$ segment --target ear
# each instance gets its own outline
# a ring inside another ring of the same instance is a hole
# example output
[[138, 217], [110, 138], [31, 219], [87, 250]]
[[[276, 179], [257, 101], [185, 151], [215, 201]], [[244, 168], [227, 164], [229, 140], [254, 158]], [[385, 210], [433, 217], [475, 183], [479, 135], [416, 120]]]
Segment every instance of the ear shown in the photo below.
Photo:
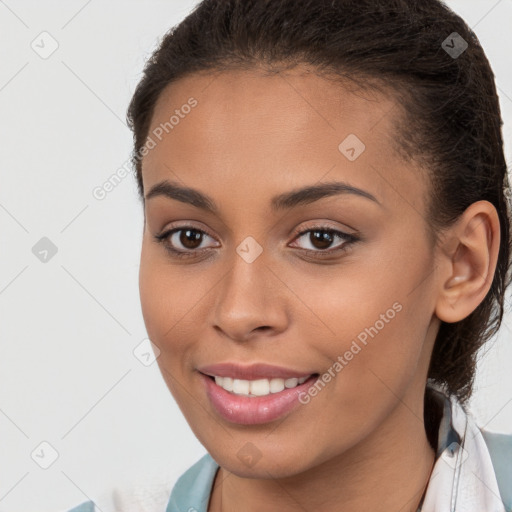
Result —
[[450, 323], [462, 320], [471, 314], [484, 299], [492, 284], [496, 267], [500, 244], [500, 228], [499, 219], [496, 209], [490, 202], [482, 200], [474, 203], [469, 206], [458, 221], [443, 234], [443, 241], [438, 248], [438, 274], [440, 287], [436, 305], [435, 313], [440, 320]]

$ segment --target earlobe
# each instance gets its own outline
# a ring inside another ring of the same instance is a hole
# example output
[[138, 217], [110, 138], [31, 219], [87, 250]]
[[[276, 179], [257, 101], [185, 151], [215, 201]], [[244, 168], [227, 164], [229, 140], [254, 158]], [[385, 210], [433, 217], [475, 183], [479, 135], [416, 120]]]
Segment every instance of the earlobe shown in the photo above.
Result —
[[487, 201], [478, 201], [469, 206], [459, 220], [449, 231], [446, 235], [441, 257], [439, 277], [439, 293], [435, 313], [440, 320], [449, 323], [460, 321], [470, 315], [484, 299], [491, 287], [497, 263], [500, 241], [499, 219], [495, 207]]

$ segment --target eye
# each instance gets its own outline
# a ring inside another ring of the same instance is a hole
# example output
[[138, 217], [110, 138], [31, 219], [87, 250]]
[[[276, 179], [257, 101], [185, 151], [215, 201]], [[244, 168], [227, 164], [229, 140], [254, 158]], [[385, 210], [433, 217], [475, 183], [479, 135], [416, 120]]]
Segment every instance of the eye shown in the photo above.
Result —
[[[339, 231], [327, 226], [314, 226], [299, 233], [294, 240], [300, 240], [302, 237], [310, 247], [303, 248], [306, 252], [313, 253], [332, 254], [347, 250], [349, 246], [359, 240], [357, 236]], [[338, 240], [339, 240], [343, 243], [337, 245], [333, 250], [329, 248]], [[310, 235], [307, 237], [304, 235]]]
[[[304, 238], [305, 242], [311, 246], [302, 248], [302, 250], [317, 257], [335, 254], [345, 251], [353, 244], [360, 240], [357, 236], [340, 231], [324, 225], [313, 226], [296, 234], [294, 241]], [[198, 256], [201, 253], [206, 253], [211, 246], [201, 247], [206, 238], [215, 239], [205, 231], [191, 226], [183, 226], [170, 229], [154, 237], [156, 241], [163, 244], [165, 248], [173, 257], [182, 258]], [[330, 248], [337, 240], [341, 242], [334, 249]], [[304, 236], [309, 234], [309, 238]]]
[[205, 237], [212, 238], [208, 233], [192, 226], [183, 226], [169, 230], [168, 230], [161, 234], [155, 235], [155, 239], [159, 242], [163, 244], [167, 251], [168, 251], [173, 255], [179, 257], [185, 257], [197, 255], [198, 252], [202, 252], [206, 249], [201, 246]]

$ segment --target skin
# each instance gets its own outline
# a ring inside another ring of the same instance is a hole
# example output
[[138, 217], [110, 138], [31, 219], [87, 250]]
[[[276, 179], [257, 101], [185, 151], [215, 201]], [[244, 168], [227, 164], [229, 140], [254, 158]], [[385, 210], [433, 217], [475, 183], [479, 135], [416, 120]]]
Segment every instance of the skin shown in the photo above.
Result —
[[[393, 150], [394, 123], [400, 111], [390, 95], [354, 93], [301, 68], [267, 77], [258, 71], [225, 71], [218, 75], [194, 74], [169, 85], [157, 100], [150, 132], [193, 96], [199, 104], [143, 158], [143, 182], [145, 194], [157, 183], [168, 178], [209, 195], [219, 207], [218, 215], [161, 195], [144, 201], [145, 220], [140, 269], [140, 297], [148, 335], [161, 352], [157, 360], [164, 379], [195, 435], [219, 464], [208, 512], [247, 511], [416, 511], [434, 462], [434, 453], [427, 440], [423, 420], [423, 401], [429, 360], [440, 321], [455, 322], [467, 317], [483, 300], [492, 282], [499, 245], [499, 222], [495, 208], [484, 200], [472, 205], [434, 248], [429, 243], [425, 216], [428, 194], [424, 171], [413, 162], [404, 162]], [[300, 405], [284, 418], [262, 425], [237, 425], [221, 418], [208, 400], [196, 367], [226, 361], [263, 362], [323, 375], [366, 327], [372, 326], [397, 302], [403, 307], [307, 405]], [[381, 204], [353, 194], [337, 195], [274, 214], [269, 207], [272, 196], [298, 188], [333, 180], [347, 182], [372, 194]], [[184, 246], [177, 234], [172, 238], [176, 249], [197, 254], [184, 260], [172, 256], [154, 237], [172, 227], [192, 227], [207, 232], [195, 245]], [[340, 247], [347, 242], [336, 237], [324, 247], [312, 238], [317, 224], [361, 237], [346, 250], [322, 258], [320, 253]], [[351, 132], [364, 142], [366, 149], [355, 161], [349, 161], [337, 147]], [[252, 236], [264, 251], [249, 264], [235, 250], [247, 236]], [[261, 457], [250, 467], [236, 455], [250, 441]]]

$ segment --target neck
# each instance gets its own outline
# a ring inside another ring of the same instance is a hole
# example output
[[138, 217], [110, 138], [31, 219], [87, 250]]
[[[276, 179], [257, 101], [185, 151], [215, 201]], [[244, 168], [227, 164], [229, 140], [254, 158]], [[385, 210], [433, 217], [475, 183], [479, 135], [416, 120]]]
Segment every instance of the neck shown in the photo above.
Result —
[[371, 435], [341, 454], [333, 457], [301, 473], [284, 478], [253, 479], [239, 477], [221, 467], [217, 473], [209, 505], [208, 512], [238, 512], [242, 503], [244, 512], [254, 512], [264, 510], [270, 512], [295, 512], [299, 509], [321, 512], [358, 512], [365, 510], [416, 512], [426, 489], [435, 459], [435, 453], [428, 440], [423, 418], [423, 408], [415, 411], [400, 401], [387, 419]]

